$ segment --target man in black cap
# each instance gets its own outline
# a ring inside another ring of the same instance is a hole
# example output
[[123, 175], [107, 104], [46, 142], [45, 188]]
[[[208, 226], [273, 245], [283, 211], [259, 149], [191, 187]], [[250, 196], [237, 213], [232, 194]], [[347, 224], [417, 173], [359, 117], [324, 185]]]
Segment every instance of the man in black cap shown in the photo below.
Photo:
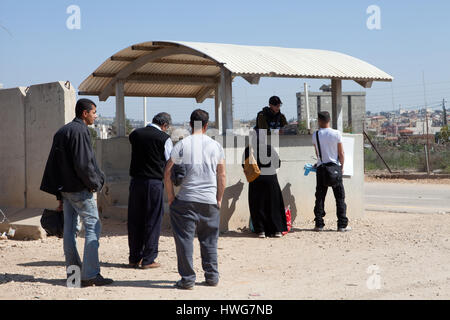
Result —
[[267, 129], [270, 136], [270, 129], [277, 130], [282, 128], [287, 125], [287, 121], [285, 116], [280, 112], [280, 108], [282, 104], [281, 99], [277, 96], [272, 96], [269, 100], [269, 106], [264, 107], [263, 110], [258, 113], [256, 121], [256, 125], [255, 129]]
[[[55, 195], [60, 202], [60, 206], [64, 206], [64, 232], [63, 241], [66, 267], [78, 266], [81, 270], [81, 286], [99, 286], [111, 284], [113, 280], [103, 278], [100, 273], [100, 267], [98, 253], [101, 225], [96, 202], [92, 194], [101, 190], [104, 184], [105, 176], [98, 166], [92, 148], [88, 125], [92, 125], [97, 117], [95, 103], [87, 99], [79, 99], [76, 104], [75, 110], [76, 118], [58, 130], [54, 137], [52, 146], [43, 177], [40, 189], [45, 192]], [[78, 217], [80, 215], [85, 231], [85, 239], [83, 264], [79, 256], [76, 245], [76, 237]]]

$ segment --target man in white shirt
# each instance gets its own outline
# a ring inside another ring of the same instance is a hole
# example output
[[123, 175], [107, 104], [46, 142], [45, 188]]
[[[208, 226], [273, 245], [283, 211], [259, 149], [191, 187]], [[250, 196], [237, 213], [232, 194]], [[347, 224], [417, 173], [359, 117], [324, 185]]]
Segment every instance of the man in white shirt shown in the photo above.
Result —
[[[217, 245], [219, 233], [220, 209], [225, 187], [225, 159], [223, 147], [205, 134], [208, 125], [209, 115], [205, 110], [197, 109], [191, 114], [190, 123], [193, 134], [175, 144], [165, 170], [164, 179], [170, 207], [170, 218], [177, 251], [178, 269], [181, 279], [176, 283], [176, 287], [182, 289], [193, 289], [195, 284], [196, 276], [193, 265], [193, 242], [196, 229], [200, 244], [202, 263], [206, 284], [210, 286], [217, 286], [219, 281], [217, 250]], [[179, 192], [175, 197], [171, 175], [171, 171], [174, 164], [183, 165], [186, 172], [181, 184]]]
[[[332, 163], [336, 164], [343, 173], [344, 157], [344, 152], [341, 133], [338, 130], [330, 129], [330, 115], [328, 111], [318, 112], [318, 118], [319, 130], [314, 133], [312, 139], [318, 160], [317, 166], [317, 182], [315, 195], [316, 199], [314, 211], [315, 217], [315, 231], [322, 231], [325, 225], [323, 219], [326, 214], [324, 208], [324, 204], [328, 188], [324, 183], [325, 165]], [[338, 232], [350, 231], [351, 229], [348, 225], [348, 219], [346, 216], [345, 192], [342, 179], [340, 178], [337, 184], [332, 187], [336, 202], [338, 222]], [[317, 134], [319, 138], [317, 142]]]

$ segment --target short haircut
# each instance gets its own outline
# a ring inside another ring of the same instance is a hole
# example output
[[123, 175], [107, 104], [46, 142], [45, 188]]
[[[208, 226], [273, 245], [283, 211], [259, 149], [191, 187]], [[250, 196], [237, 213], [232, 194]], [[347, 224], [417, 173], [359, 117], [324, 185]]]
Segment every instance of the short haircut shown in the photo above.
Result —
[[271, 105], [275, 106], [280, 105], [282, 104], [281, 99], [277, 96], [272, 96], [269, 100], [269, 105]]
[[202, 128], [207, 124], [209, 120], [209, 113], [201, 109], [197, 109], [193, 111], [190, 117], [190, 124], [193, 129], [194, 127], [195, 122], [200, 121], [202, 122]]
[[170, 114], [169, 114], [165, 112], [161, 112], [154, 116], [152, 123], [161, 126], [166, 125], [170, 125], [172, 120]]
[[325, 121], [326, 123], [330, 122], [331, 119], [330, 114], [328, 111], [322, 111], [318, 113], [318, 119], [322, 121]]
[[84, 110], [85, 111], [90, 112], [93, 107], [96, 107], [96, 104], [92, 101], [88, 99], [79, 99], [76, 104], [75, 111], [75, 112], [77, 118], [81, 118]]

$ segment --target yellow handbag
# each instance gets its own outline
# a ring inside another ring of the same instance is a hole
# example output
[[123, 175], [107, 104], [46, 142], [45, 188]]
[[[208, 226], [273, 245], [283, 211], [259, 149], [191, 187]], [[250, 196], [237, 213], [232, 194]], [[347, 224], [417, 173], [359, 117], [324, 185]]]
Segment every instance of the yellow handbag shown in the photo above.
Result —
[[249, 157], [246, 158], [244, 164], [244, 173], [248, 182], [252, 182], [255, 180], [260, 176], [261, 172], [257, 164], [257, 162], [253, 155], [253, 150], [249, 148]]

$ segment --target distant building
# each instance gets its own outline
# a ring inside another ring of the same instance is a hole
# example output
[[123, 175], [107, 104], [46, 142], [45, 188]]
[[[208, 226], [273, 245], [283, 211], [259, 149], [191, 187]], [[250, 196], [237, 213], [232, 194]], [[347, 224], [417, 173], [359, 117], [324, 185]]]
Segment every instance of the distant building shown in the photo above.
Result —
[[[344, 130], [351, 128], [351, 133], [361, 133], [363, 132], [366, 109], [366, 92], [342, 92], [342, 108], [343, 124]], [[312, 129], [317, 129], [317, 113], [321, 111], [328, 111], [332, 115], [332, 99], [330, 86], [324, 85], [320, 88], [323, 92], [308, 92], [309, 99], [310, 120]], [[297, 92], [297, 104], [298, 122], [306, 121], [305, 93], [303, 92]]]

